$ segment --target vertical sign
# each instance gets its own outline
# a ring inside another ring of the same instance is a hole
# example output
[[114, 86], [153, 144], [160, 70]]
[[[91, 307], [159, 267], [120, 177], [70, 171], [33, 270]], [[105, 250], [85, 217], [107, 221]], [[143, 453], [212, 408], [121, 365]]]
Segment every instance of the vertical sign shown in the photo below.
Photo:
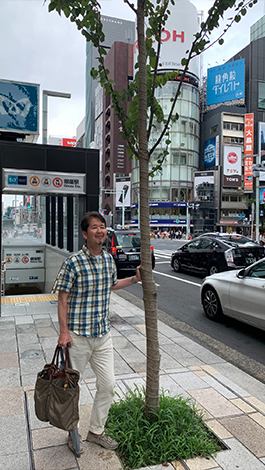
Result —
[[216, 166], [219, 166], [219, 135], [217, 135], [216, 138], [216, 163], [215, 161]]
[[252, 192], [253, 190], [253, 169], [252, 171], [253, 163], [253, 157], [251, 156], [246, 156], [244, 160], [244, 190]]
[[248, 113], [250, 114], [245, 114], [245, 125], [244, 138], [245, 136], [244, 142], [245, 140], [244, 149], [244, 154], [247, 155], [253, 155], [253, 150], [254, 130], [254, 114], [252, 113]]

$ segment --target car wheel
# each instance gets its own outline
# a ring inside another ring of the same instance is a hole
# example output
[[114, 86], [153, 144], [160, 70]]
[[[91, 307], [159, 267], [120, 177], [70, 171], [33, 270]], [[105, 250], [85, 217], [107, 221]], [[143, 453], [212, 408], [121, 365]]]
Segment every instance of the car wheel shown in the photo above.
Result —
[[215, 290], [215, 289], [210, 286], [205, 286], [202, 293], [202, 302], [203, 308], [205, 313], [208, 318], [215, 321], [221, 319], [223, 315], [223, 314], [219, 298]]
[[172, 264], [172, 266], [175, 272], [180, 272], [181, 268], [181, 266], [179, 260], [176, 258], [174, 258]]
[[208, 272], [209, 274], [210, 275], [214, 274], [219, 273], [219, 269], [217, 265], [211, 265], [209, 268]]

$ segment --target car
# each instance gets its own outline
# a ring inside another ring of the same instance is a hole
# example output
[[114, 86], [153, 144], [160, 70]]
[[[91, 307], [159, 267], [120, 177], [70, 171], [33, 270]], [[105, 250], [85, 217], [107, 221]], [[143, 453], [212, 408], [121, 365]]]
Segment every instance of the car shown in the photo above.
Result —
[[[141, 265], [141, 245], [140, 232], [139, 230], [121, 229], [117, 229], [107, 228], [107, 236], [105, 244], [104, 243], [106, 249], [113, 257], [116, 264], [118, 277], [120, 278], [135, 274], [137, 266]], [[155, 259], [153, 247], [151, 245], [150, 250], [152, 262], [152, 270], [155, 266]]]
[[200, 235], [200, 238], [205, 237], [212, 236], [225, 241], [228, 241], [236, 243], [240, 245], [244, 245], [248, 244], [250, 246], [259, 245], [259, 244], [248, 237], [244, 236], [245, 235], [237, 234], [221, 233], [215, 232], [217, 233], [205, 233]]
[[265, 257], [250, 266], [242, 269], [223, 273], [219, 273], [206, 277], [201, 285], [200, 294], [201, 302], [205, 313], [208, 318], [215, 321], [220, 320], [225, 315], [236, 319], [261, 329], [265, 331], [265, 312], [264, 308], [265, 282]]
[[264, 257], [264, 248], [258, 244], [254, 243], [240, 245], [233, 241], [224, 240], [219, 237], [206, 235], [194, 239], [190, 242], [186, 243], [176, 251], [172, 253], [171, 260], [171, 267], [177, 272], [183, 270], [202, 275], [209, 275], [228, 270], [243, 268]]

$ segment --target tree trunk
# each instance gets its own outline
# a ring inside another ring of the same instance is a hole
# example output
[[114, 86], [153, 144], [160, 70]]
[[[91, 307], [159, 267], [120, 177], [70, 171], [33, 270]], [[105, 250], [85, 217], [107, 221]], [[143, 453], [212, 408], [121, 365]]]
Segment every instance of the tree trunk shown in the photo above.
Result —
[[145, 0], [138, 0], [137, 19], [137, 28], [139, 55], [138, 59], [139, 67], [139, 101], [138, 122], [139, 144], [140, 187], [140, 220], [141, 242], [141, 271], [143, 291], [143, 297], [145, 309], [146, 340], [147, 344], [147, 357], [146, 402], [147, 414], [149, 409], [158, 410], [159, 404], [159, 369], [160, 361], [157, 320], [157, 293], [155, 283], [153, 279], [150, 249], [149, 201], [149, 161], [147, 131], [147, 100], [146, 77], [146, 58], [145, 37], [144, 14], [144, 6]]

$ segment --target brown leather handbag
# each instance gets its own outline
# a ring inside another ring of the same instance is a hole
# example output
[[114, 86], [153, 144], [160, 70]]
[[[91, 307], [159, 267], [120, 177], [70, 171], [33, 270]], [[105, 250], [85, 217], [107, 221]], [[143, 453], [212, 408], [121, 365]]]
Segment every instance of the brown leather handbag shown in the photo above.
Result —
[[[71, 368], [68, 346], [65, 350], [65, 357], [64, 359], [62, 347], [57, 346], [51, 363], [45, 365], [43, 370], [38, 373], [36, 382], [34, 395], [35, 407], [35, 413], [39, 420], [43, 421], [47, 421], [54, 426], [67, 431], [73, 431], [77, 426], [79, 419], [79, 408], [78, 404], [79, 400], [79, 372]], [[62, 356], [63, 367], [59, 367], [58, 363], [60, 353]]]

